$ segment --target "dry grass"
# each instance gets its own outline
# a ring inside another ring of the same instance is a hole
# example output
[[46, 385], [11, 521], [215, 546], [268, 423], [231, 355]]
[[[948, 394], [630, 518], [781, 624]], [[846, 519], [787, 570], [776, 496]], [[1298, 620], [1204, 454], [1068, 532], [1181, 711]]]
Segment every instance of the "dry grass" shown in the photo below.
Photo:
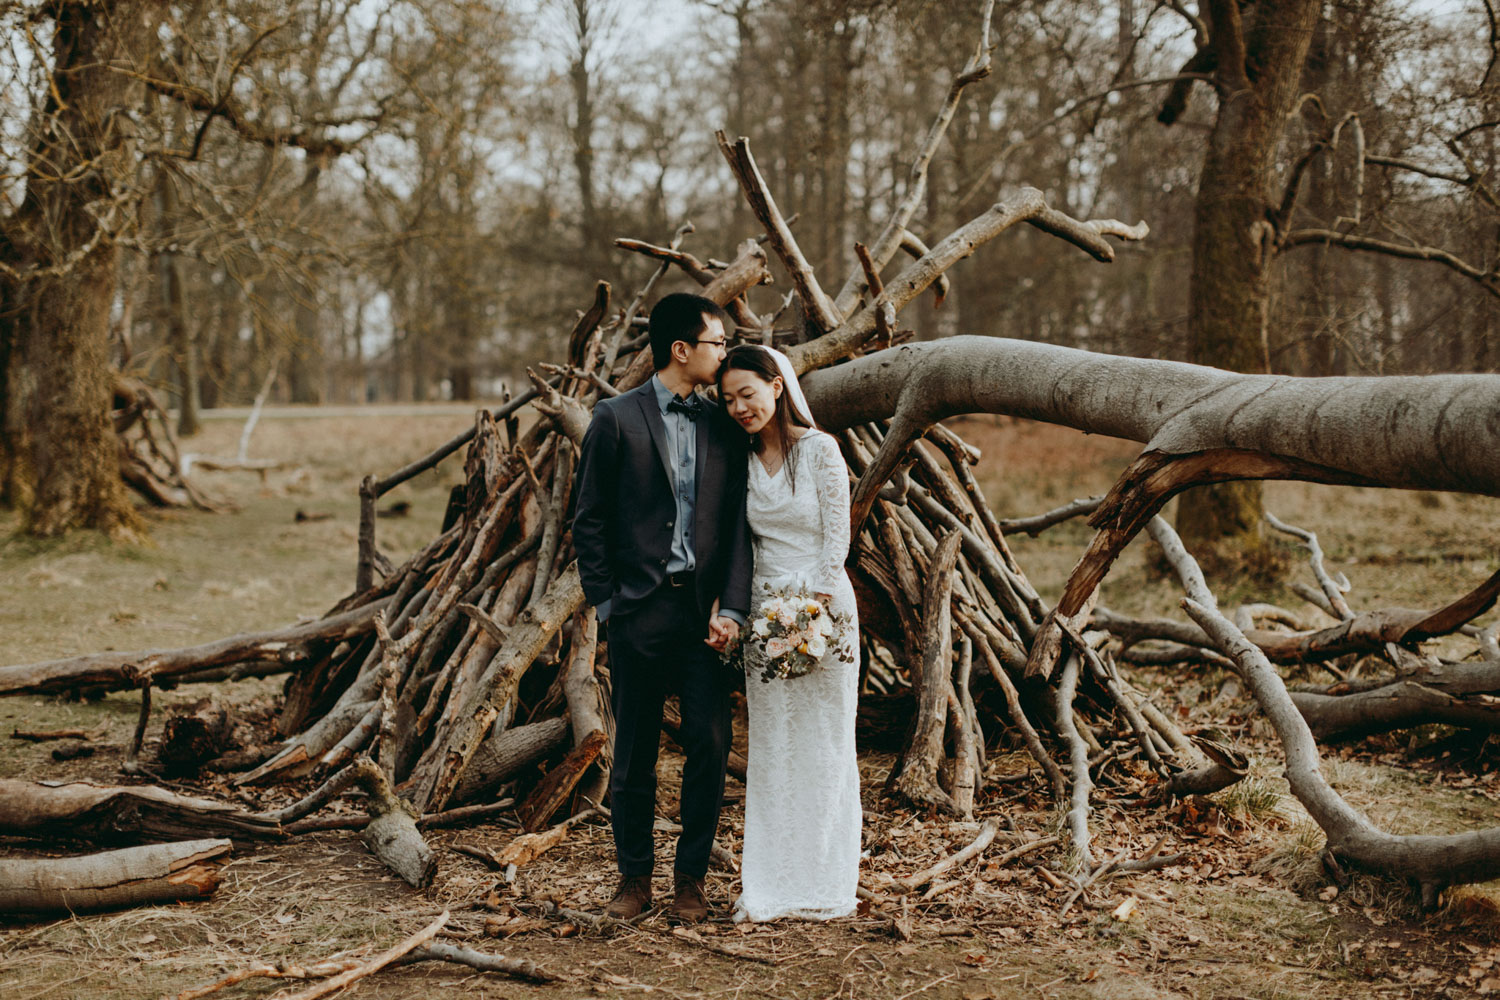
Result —
[[[612, 889], [612, 849], [607, 829], [588, 824], [507, 886], [475, 860], [447, 849], [456, 841], [502, 847], [513, 834], [499, 824], [434, 834], [443, 864], [434, 887], [418, 894], [386, 873], [350, 833], [239, 851], [216, 898], [195, 906], [157, 907], [36, 924], [0, 922], [0, 997], [125, 997], [167, 996], [258, 960], [311, 961], [387, 947], [448, 905], [473, 946], [531, 958], [575, 978], [562, 988], [531, 987], [446, 966], [386, 972], [359, 987], [360, 997], [639, 995], [649, 989], [673, 997], [1090, 998], [1468, 996], [1467, 968], [1492, 959], [1493, 890], [1466, 889], [1438, 916], [1416, 914], [1401, 887], [1359, 878], [1330, 901], [1317, 856], [1322, 839], [1287, 793], [1267, 734], [1226, 676], [1164, 672], [1136, 678], [1193, 721], [1236, 719], [1235, 730], [1256, 751], [1252, 779], [1216, 798], [1149, 815], [1101, 798], [1095, 831], [1100, 854], [1141, 853], [1162, 833], [1190, 859], [1178, 867], [1109, 883], [1059, 918], [1063, 897], [1028, 866], [1061, 864], [1045, 854], [1003, 868], [972, 862], [959, 888], [915, 905], [916, 939], [904, 944], [888, 936], [889, 920], [867, 915], [825, 925], [707, 926], [704, 939], [765, 956], [773, 965], [732, 960], [671, 934], [659, 915], [610, 938], [557, 926], [501, 941], [483, 939], [486, 898], [503, 912], [534, 912], [547, 901], [594, 911]], [[469, 425], [467, 409], [375, 418], [296, 416], [264, 420], [251, 454], [292, 459], [298, 467], [266, 475], [218, 472], [204, 481], [242, 506], [235, 515], [152, 514], [152, 546], [116, 547], [82, 535], [45, 543], [9, 537], [0, 542], [0, 662], [21, 662], [100, 649], [182, 645], [322, 613], [353, 581], [357, 479], [396, 468]], [[1270, 484], [1268, 505], [1285, 519], [1318, 531], [1332, 567], [1349, 573], [1356, 606], [1431, 605], [1467, 589], [1494, 569], [1492, 503], [1472, 498]], [[984, 419], [958, 422], [958, 431], [985, 450], [984, 484], [1001, 516], [1031, 513], [1104, 489], [1135, 452], [1131, 444], [1033, 425]], [[1496, 799], [1477, 758], [1458, 770], [1432, 755], [1427, 770], [1408, 770], [1405, 742], [1329, 755], [1329, 780], [1387, 829], [1470, 829], [1495, 822]], [[0, 702], [0, 727], [105, 729], [95, 757], [58, 765], [46, 745], [0, 740], [0, 775], [113, 779], [136, 715], [135, 696], [117, 693], [91, 705], [31, 697]], [[967, 841], [971, 828], [930, 824], [898, 810], [866, 824], [867, 876], [916, 872]], [[411, 499], [411, 517], [379, 522], [383, 549], [398, 556], [431, 538], [459, 469], [456, 459], [390, 499]], [[1177, 587], [1149, 570], [1146, 547], [1134, 544], [1105, 583], [1105, 602], [1125, 612], [1174, 614]], [[1017, 556], [1043, 594], [1054, 595], [1089, 535], [1077, 522], [1014, 544]], [[1043, 802], [1005, 785], [982, 809], [1014, 825], [1016, 840], [1044, 834], [1057, 822]], [[191, 450], [232, 455], [240, 423], [214, 420]], [[862, 756], [866, 809], [888, 809], [877, 796], [891, 758], [868, 752]], [[277, 680], [232, 685], [240, 704], [270, 706]], [[272, 995], [280, 984], [260, 980], [220, 993], [226, 1000]], [[743, 811], [735, 800], [725, 812], [724, 842], [736, 850]], [[664, 811], [673, 811], [676, 759], [668, 755], [663, 774]], [[734, 874], [715, 874], [710, 890], [721, 905], [733, 895]], [[1110, 915], [1129, 894], [1140, 904], [1128, 921]], [[1289, 592], [1226, 594], [1296, 604]], [[1024, 756], [995, 760], [997, 773], [1025, 768]], [[187, 688], [164, 696], [167, 703], [199, 694]], [[297, 523], [296, 510], [332, 517]]]

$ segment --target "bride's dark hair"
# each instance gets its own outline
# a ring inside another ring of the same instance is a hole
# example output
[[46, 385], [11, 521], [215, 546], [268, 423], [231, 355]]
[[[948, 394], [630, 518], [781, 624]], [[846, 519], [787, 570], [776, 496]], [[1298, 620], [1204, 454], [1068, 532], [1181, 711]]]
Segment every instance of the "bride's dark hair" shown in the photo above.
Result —
[[[768, 384], [782, 375], [771, 353], [758, 345], [743, 344], [730, 349], [718, 370], [716, 379], [720, 401], [725, 401], [723, 379], [730, 370], [741, 370], [753, 373]], [[813, 427], [797, 416], [790, 401], [791, 395], [784, 383], [782, 394], [776, 398], [774, 413], [768, 425], [774, 427], [781, 443], [789, 481], [795, 485], [795, 469], [792, 430], [797, 427]], [[757, 435], [752, 435], [754, 451], [762, 451], [764, 430]]]

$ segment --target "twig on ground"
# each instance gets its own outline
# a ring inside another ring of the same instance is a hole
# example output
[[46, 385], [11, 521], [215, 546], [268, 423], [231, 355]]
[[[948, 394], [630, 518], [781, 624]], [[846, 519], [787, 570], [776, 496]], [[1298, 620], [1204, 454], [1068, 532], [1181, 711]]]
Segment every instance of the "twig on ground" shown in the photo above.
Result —
[[285, 999], [290, 1000], [315, 1000], [343, 988], [353, 982], [377, 972], [432, 940], [446, 923], [449, 917], [449, 910], [444, 910], [438, 917], [420, 931], [361, 965], [344, 971], [307, 990]]
[[998, 832], [998, 822], [993, 819], [985, 821], [978, 837], [963, 849], [928, 869], [898, 881], [894, 884], [901, 892], [910, 892], [951, 869], [981, 854], [991, 844]]

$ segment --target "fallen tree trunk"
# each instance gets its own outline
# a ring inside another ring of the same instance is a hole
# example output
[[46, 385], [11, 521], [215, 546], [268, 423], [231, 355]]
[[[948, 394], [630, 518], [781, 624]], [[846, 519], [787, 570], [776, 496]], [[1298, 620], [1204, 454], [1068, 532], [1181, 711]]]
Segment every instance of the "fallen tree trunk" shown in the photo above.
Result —
[[106, 844], [199, 839], [206, 833], [241, 842], [283, 838], [281, 823], [215, 801], [179, 795], [154, 786], [118, 787], [100, 786], [85, 782], [54, 784], [0, 778], [0, 835]]
[[24, 859], [0, 858], [0, 913], [88, 912], [208, 898], [217, 888], [222, 864], [227, 861], [232, 844], [227, 840], [201, 840], [142, 846], [70, 858]]

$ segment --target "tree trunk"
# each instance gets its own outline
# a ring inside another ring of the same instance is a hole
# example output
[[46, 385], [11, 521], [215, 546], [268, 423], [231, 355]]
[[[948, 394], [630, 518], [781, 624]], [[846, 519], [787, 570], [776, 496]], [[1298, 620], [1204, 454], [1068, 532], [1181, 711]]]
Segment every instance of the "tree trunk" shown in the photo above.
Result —
[[[1279, 144], [1319, 11], [1317, 0], [1264, 0], [1254, 8], [1255, 24], [1242, 31], [1234, 4], [1210, 4], [1216, 15], [1211, 32], [1220, 63], [1215, 78], [1223, 89], [1201, 172], [1194, 210], [1193, 258], [1189, 302], [1189, 361], [1240, 372], [1269, 372], [1266, 336], [1274, 231], [1267, 219], [1272, 207], [1269, 190]], [[1257, 483], [1224, 483], [1197, 489], [1181, 497], [1177, 526], [1186, 544], [1197, 554], [1237, 552], [1252, 565], [1269, 549], [1260, 525], [1264, 505]]]
[[6, 256], [41, 271], [21, 280], [5, 328], [5, 494], [25, 510], [24, 531], [46, 537], [77, 527], [99, 528], [115, 537], [136, 538], [144, 531], [119, 476], [118, 446], [110, 420], [113, 380], [110, 368], [110, 312], [115, 290], [119, 253], [111, 232], [131, 214], [126, 192], [136, 164], [131, 120], [117, 110], [140, 105], [145, 86], [131, 70], [150, 59], [157, 42], [155, 5], [128, 1], [105, 8], [68, 4], [56, 12], [51, 102], [43, 112], [51, 124], [33, 149], [22, 206], [4, 223]]
[[[184, 298], [182, 263], [178, 255], [168, 250], [162, 250], [156, 256], [162, 308], [167, 334], [167, 343], [172, 362], [172, 373], [177, 389], [175, 395], [179, 410], [177, 433], [182, 436], [191, 436], [199, 432], [199, 342], [194, 333], [196, 326], [189, 325]], [[161, 169], [157, 178], [156, 197], [158, 217], [158, 230], [168, 242], [174, 231], [177, 200], [171, 173]], [[176, 132], [181, 134], [183, 114], [179, 108]]]

